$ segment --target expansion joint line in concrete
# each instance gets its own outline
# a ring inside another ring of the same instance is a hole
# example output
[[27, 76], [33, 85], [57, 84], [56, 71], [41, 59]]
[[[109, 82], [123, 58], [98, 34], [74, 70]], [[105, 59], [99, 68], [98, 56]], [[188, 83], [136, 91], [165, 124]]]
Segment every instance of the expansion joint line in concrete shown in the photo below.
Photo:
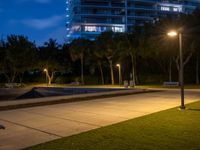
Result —
[[55, 136], [59, 138], [62, 138], [63, 136], [56, 134], [45, 131], [31, 127], [18, 123], [3, 119], [0, 118], [1, 121], [13, 124], [19, 126], [29, 129], [44, 133], [50, 135]]

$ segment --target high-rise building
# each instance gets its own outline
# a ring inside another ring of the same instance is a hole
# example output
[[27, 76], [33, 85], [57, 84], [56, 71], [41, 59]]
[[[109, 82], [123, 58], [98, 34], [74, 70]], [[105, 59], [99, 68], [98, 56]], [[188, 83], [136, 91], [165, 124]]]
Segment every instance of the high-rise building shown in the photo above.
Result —
[[134, 26], [142, 26], [146, 22], [151, 22], [161, 17], [169, 15], [177, 16], [182, 13], [186, 13], [187, 14], [193, 12], [200, 4], [200, 0], [66, 0], [67, 8], [66, 7], [67, 16], [66, 14], [67, 20], [66, 24], [67, 28], [67, 37], [68, 41], [81, 37], [93, 40], [98, 35], [103, 32], [110, 30], [114, 32], [131, 32]]

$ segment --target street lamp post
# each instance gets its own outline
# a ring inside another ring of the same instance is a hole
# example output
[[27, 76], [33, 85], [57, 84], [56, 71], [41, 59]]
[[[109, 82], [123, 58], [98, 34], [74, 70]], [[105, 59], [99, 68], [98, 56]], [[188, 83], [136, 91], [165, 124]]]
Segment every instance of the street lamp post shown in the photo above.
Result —
[[46, 76], [46, 84], [48, 87], [48, 83], [47, 80], [48, 80], [47, 73], [48, 71], [45, 67], [44, 71]]
[[122, 83], [121, 68], [121, 65], [119, 64], [115, 65], [119, 68], [119, 85], [123, 84]]
[[175, 31], [171, 31], [167, 33], [168, 36], [173, 37], [178, 36], [179, 40], [179, 47], [180, 63], [179, 77], [179, 81], [181, 93], [181, 104], [180, 109], [185, 109], [184, 94], [184, 74], [183, 59], [183, 54], [182, 39], [182, 33], [178, 33]]

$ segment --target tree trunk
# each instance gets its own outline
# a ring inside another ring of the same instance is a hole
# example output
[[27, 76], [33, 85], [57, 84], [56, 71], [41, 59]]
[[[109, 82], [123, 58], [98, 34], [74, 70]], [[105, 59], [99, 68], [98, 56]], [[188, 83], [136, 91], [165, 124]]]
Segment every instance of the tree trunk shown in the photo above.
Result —
[[[185, 60], [183, 60], [183, 69], [184, 69], [186, 65], [189, 61], [191, 58], [193, 54], [193, 51], [191, 51], [187, 56]], [[180, 82], [180, 58], [178, 57], [177, 56], [175, 60], [177, 68], [177, 69], [179, 73], [179, 84]]]
[[16, 73], [15, 69], [12, 71], [8, 70], [10, 71], [6, 71], [6, 69], [3, 69], [3, 73], [6, 79], [7, 79], [7, 83], [14, 83], [16, 77], [17, 71]]
[[7, 80], [7, 83], [11, 83], [11, 79], [10, 79], [9, 75], [7, 75], [4, 71], [3, 73], [4, 75]]
[[52, 81], [50, 76], [48, 76], [48, 85], [51, 85]]
[[15, 70], [11, 76], [11, 83], [14, 83], [16, 75], [16, 74]]
[[176, 62], [176, 66], [178, 73], [178, 80], [180, 84], [180, 68], [179, 61], [179, 57], [175, 57], [177, 58], [174, 58], [175, 64]]
[[84, 65], [83, 62], [84, 64], [83, 58], [83, 54], [81, 54], [81, 84], [84, 85]]
[[48, 85], [46, 86], [51, 85], [51, 78], [48, 72], [47, 71], [46, 75], [48, 79]]
[[19, 75], [20, 81], [21, 84], [23, 82], [24, 72]]
[[172, 82], [172, 59], [170, 57], [169, 68], [169, 82]]
[[54, 72], [51, 73], [51, 76], [50, 76], [48, 71], [47, 70], [46, 75], [48, 79], [48, 85], [51, 85], [54, 77]]
[[197, 54], [196, 61], [196, 84], [199, 85], [199, 59]]
[[135, 68], [134, 61], [134, 57], [131, 53], [130, 57], [131, 56], [132, 70], [132, 76], [133, 86], [137, 85], [136, 84], [135, 79]]
[[48, 85], [51, 85], [54, 78], [54, 72], [52, 72], [49, 82], [50, 84]]
[[136, 55], [134, 60], [135, 70], [135, 84], [139, 84], [138, 76], [136, 67], [137, 65]]
[[98, 61], [99, 69], [101, 74], [101, 78], [102, 84], [103, 86], [105, 82], [104, 81], [104, 77], [103, 72], [102, 65], [100, 61]]
[[114, 75], [113, 68], [113, 64], [112, 60], [109, 60], [110, 69], [111, 75], [111, 84], [114, 85], [115, 84], [114, 81]]

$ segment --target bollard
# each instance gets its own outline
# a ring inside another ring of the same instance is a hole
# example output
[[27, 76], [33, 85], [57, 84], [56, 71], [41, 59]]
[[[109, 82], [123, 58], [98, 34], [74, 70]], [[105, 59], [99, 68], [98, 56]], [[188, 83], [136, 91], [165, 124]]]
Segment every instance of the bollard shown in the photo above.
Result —
[[125, 80], [124, 83], [124, 88], [128, 88], [129, 85], [127, 80]]

